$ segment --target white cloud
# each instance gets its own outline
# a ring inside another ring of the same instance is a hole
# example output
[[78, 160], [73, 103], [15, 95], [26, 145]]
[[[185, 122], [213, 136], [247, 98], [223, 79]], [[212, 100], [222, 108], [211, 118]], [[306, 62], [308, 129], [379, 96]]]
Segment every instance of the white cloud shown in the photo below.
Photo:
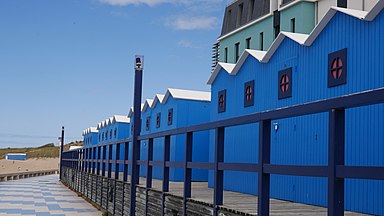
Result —
[[204, 10], [209, 8], [209, 10], [220, 8], [221, 7], [216, 7], [220, 4], [224, 2], [230, 0], [97, 0], [102, 3], [118, 6], [137, 5], [145, 4], [144, 5], [152, 6], [169, 3], [182, 5], [190, 10], [199, 10], [204, 9]]
[[157, 6], [163, 4], [171, 4], [177, 7], [178, 15], [173, 16], [169, 16], [162, 20], [165, 20], [164, 24], [169, 27], [179, 30], [189, 30], [210, 29], [214, 29], [218, 27], [219, 21], [218, 17], [215, 13], [223, 8], [225, 4], [233, 0], [97, 0], [100, 2], [106, 4], [117, 6], [142, 5], [153, 6]]
[[177, 17], [174, 17], [167, 20], [165, 24], [168, 26], [170, 26], [175, 29], [180, 30], [187, 30], [206, 29], [212, 29], [217, 27], [218, 23], [218, 18], [216, 17], [212, 17], [204, 16], [192, 17], [181, 16]]
[[188, 48], [198, 48], [200, 47], [196, 45], [191, 41], [186, 39], [182, 39], [184, 40], [180, 40], [177, 44], [181, 47]]
[[120, 6], [135, 5], [145, 4], [151, 6], [153, 6], [166, 3], [177, 3], [177, 0], [99, 0], [100, 2], [116, 6]]

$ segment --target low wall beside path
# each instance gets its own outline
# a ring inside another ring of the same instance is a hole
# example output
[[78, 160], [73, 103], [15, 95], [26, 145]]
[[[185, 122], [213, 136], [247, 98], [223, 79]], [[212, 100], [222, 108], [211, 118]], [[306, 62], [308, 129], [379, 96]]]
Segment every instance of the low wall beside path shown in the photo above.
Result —
[[0, 182], [4, 181], [8, 181], [21, 179], [33, 177], [42, 176], [47, 175], [58, 174], [58, 169], [52, 169], [54, 170], [50, 170], [34, 171], [24, 172], [10, 173], [0, 174]]

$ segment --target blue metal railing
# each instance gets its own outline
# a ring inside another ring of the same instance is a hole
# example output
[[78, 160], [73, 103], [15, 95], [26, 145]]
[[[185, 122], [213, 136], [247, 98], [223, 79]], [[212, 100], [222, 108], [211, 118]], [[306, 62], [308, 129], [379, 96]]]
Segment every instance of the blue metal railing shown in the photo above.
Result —
[[[217, 215], [217, 207], [223, 204], [223, 179], [224, 171], [258, 172], [258, 215], [269, 215], [270, 187], [270, 174], [276, 174], [298, 176], [327, 177], [328, 181], [328, 216], [344, 215], [344, 178], [384, 180], [384, 167], [354, 166], [344, 166], [345, 146], [345, 109], [376, 104], [384, 103], [384, 88], [323, 100], [267, 111], [186, 127], [173, 129], [156, 133], [139, 136], [135, 144], [139, 151], [131, 152], [132, 158], [139, 158], [135, 160], [129, 160], [129, 144], [133, 142], [131, 138], [88, 147], [80, 150], [68, 151], [63, 153], [63, 166], [99, 175], [104, 176], [108, 164], [108, 178], [111, 178], [111, 166], [115, 163], [115, 180], [119, 175], [119, 169], [120, 165], [124, 167], [123, 174], [125, 182], [128, 178], [128, 166], [135, 164], [136, 168], [131, 171], [139, 172], [139, 166], [145, 166], [147, 170], [147, 188], [152, 188], [152, 166], [163, 167], [162, 202], [164, 207], [164, 192], [169, 192], [169, 168], [184, 168], [184, 215], [186, 215], [186, 202], [191, 196], [192, 169], [202, 169], [214, 171], [214, 195], [213, 199], [214, 209], [214, 215]], [[313, 114], [329, 112], [328, 139], [328, 166], [310, 166], [290, 165], [270, 164], [271, 146], [271, 121], [273, 120], [300, 116]], [[225, 128], [233, 126], [255, 123], [259, 122], [259, 150], [258, 163], [230, 163], [224, 162], [224, 142]], [[214, 162], [192, 162], [193, 133], [205, 130], [215, 130], [215, 143]], [[170, 151], [170, 137], [179, 134], [186, 134], [184, 162], [171, 162], [169, 157]], [[153, 139], [164, 137], [164, 161], [153, 161]], [[140, 144], [141, 140], [148, 140], [148, 160], [139, 160], [140, 154]], [[124, 158], [119, 158], [119, 150], [121, 145], [125, 145], [125, 151]], [[112, 145], [117, 145], [116, 160], [112, 160]], [[131, 182], [131, 188], [135, 188], [137, 183]], [[107, 160], [106, 153], [107, 146], [109, 150], [109, 156]], [[134, 206], [131, 205], [131, 212], [134, 212]], [[103, 148], [103, 155], [101, 155], [101, 148]]]

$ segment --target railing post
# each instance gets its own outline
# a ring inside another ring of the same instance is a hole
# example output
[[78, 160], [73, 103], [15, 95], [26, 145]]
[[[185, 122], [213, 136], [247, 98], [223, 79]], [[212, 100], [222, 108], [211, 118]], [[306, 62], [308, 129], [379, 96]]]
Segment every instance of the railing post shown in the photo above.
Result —
[[128, 178], [128, 166], [127, 162], [129, 159], [129, 142], [126, 142], [124, 145], [124, 168], [123, 181], [126, 182], [127, 182]]
[[[76, 152], [74, 151], [72, 151], [72, 158], [74, 159], [78, 158], [76, 156]], [[76, 169], [76, 165], [77, 161], [74, 160], [72, 166], [73, 169]]]
[[[106, 158], [106, 146], [101, 147], [103, 148], [102, 157], [102, 171], [101, 176], [104, 177], [105, 177], [105, 172], [106, 166], [105, 168], [106, 164], [105, 162]], [[103, 200], [103, 189], [104, 185], [103, 183], [104, 179], [102, 177], [101, 179], [101, 183], [100, 187], [101, 185], [100, 201], [100, 206], [102, 206]]]
[[165, 215], [165, 211], [164, 213], [165, 207], [165, 193], [168, 192], [169, 192], [169, 167], [166, 166], [166, 164], [169, 160], [170, 162], [170, 137], [171, 136], [167, 135], [164, 140], [164, 153], [163, 168], [163, 172], [162, 191], [162, 214], [160, 215]]
[[[83, 177], [86, 172], [87, 168], [87, 149], [84, 149], [84, 148], [80, 150], [82, 155], [81, 158], [82, 156], [82, 162], [83, 160], [82, 165], [83, 163], [82, 172], [80, 173], [80, 177], [82, 177]], [[80, 179], [81, 190], [83, 191], [83, 194], [86, 194], [84, 193], [85, 191], [85, 181], [81, 178]]]
[[84, 148], [80, 150], [81, 158], [82, 159], [81, 162], [81, 170], [82, 172], [86, 172], [87, 168], [87, 160], [86, 162], [87, 156], [87, 149], [84, 149]]
[[91, 161], [92, 156], [91, 156], [92, 154], [91, 149], [89, 146], [87, 149], [87, 173], [91, 173], [91, 169], [92, 165], [90, 159]]
[[80, 156], [79, 156], [81, 159], [79, 167], [79, 171], [85, 172], [86, 168], [87, 168], [86, 165], [87, 165], [86, 162], [86, 151], [85, 149], [81, 149], [79, 150]]
[[114, 158], [112, 158], [113, 152], [113, 146], [111, 143], [108, 147], [109, 151], [108, 149], [108, 176], [107, 176], [109, 179], [112, 178], [112, 164], [111, 160]]
[[[113, 146], [114, 145], [110, 144], [108, 146], [108, 163], [107, 186], [106, 207], [106, 211], [108, 212], [109, 207], [110, 193], [109, 195], [110, 184], [110, 180], [112, 177], [112, 161], [111, 163], [113, 152]], [[116, 168], [115, 166], [115, 170], [116, 172]]]
[[188, 168], [188, 162], [192, 162], [192, 157], [193, 133], [189, 131], [186, 135], [185, 150], [184, 155], [184, 182], [183, 211], [183, 215], [186, 216], [187, 214], [187, 199], [192, 197], [191, 196], [191, 192], [192, 176], [192, 169]]
[[78, 171], [82, 171], [81, 169], [82, 161], [82, 157], [81, 153], [82, 149], [77, 149], [75, 150], [76, 160], [77, 158], [76, 165], [76, 170]]
[[334, 109], [329, 112], [329, 126], [328, 155], [328, 165], [329, 169], [328, 180], [328, 216], [337, 216], [344, 215], [344, 178], [336, 178], [336, 165], [344, 165], [345, 159], [345, 109]]
[[119, 170], [120, 166], [117, 161], [120, 160], [120, 143], [117, 143], [116, 146], [115, 163], [115, 179], [114, 183], [115, 181], [114, 194], [114, 200], [113, 198], [114, 202], [113, 215], [115, 215], [116, 205], [116, 194], [117, 182], [119, 178]]
[[93, 180], [95, 172], [95, 161], [94, 163], [95, 157], [95, 147], [91, 147], [91, 154], [92, 160], [91, 165], [92, 163], [91, 170], [91, 177], [90, 184], [91, 182], [90, 187], [90, 200], [93, 200], [93, 188], [94, 190], [93, 184]]
[[96, 161], [96, 148], [94, 147], [92, 147], [92, 156], [93, 154], [92, 161], [93, 159], [92, 166], [92, 174], [95, 174], [96, 164], [95, 159]]
[[118, 162], [119, 159], [120, 161], [120, 151], [121, 147], [119, 146], [122, 144], [118, 143], [116, 145], [115, 164], [115, 179], [118, 180], [119, 178], [119, 170], [120, 166]]
[[225, 129], [224, 127], [220, 127], [216, 129], [215, 146], [214, 176], [214, 200], [213, 204], [214, 210], [214, 216], [218, 216], [218, 206], [223, 205], [223, 184], [224, 186], [223, 177], [224, 173], [223, 170], [219, 170], [219, 166], [218, 168], [219, 163], [224, 162], [224, 143]]
[[[153, 160], [153, 138], [151, 138], [148, 140], [148, 144], [147, 161], [146, 167], [147, 169], [146, 186], [147, 189], [152, 187], [152, 166], [148, 163]], [[146, 203], [145, 212], [147, 216], [148, 214], [148, 190], [146, 190]]]
[[102, 177], [105, 177], [106, 163], [105, 164], [106, 156], [106, 146], [101, 147], [103, 148], [102, 157], [102, 174], [101, 172]]
[[81, 160], [80, 167], [80, 171], [85, 172], [87, 168], [86, 155], [87, 157], [87, 150], [83, 148], [83, 149], [80, 150], [80, 156]]
[[[69, 152], [68, 156], [69, 155], [68, 157], [70, 157], [70, 159], [74, 159], [73, 152], [71, 152], [73, 151]], [[69, 162], [69, 166], [72, 170], [73, 166], [73, 161], [69, 161], [68, 164]]]
[[89, 156], [89, 151], [88, 147], [85, 149], [83, 149], [84, 164], [85, 164], [84, 168], [84, 172], [88, 172], [89, 168], [89, 160], [88, 162]]
[[140, 157], [140, 141], [138, 138], [140, 134], [141, 128], [141, 109], [142, 87], [143, 61], [143, 56], [136, 56], [135, 59], [136, 64], [135, 65], [135, 71], [134, 94], [134, 103], [133, 124], [132, 147], [132, 169], [131, 180], [130, 203], [130, 216], [135, 216], [136, 198], [136, 186], [139, 182], [140, 173], [140, 167], [137, 163]]
[[60, 171], [59, 178], [61, 182], [62, 179], [62, 172], [63, 162], [63, 158], [64, 142], [64, 126], [62, 127], [61, 136], [61, 140], [60, 155], [60, 162], [59, 173]]
[[264, 167], [263, 169], [264, 164], [269, 164], [270, 162], [271, 136], [271, 120], [264, 120], [259, 122], [259, 145], [258, 164], [259, 168], [258, 177], [258, 215], [269, 215], [270, 185], [270, 174], [264, 172]]
[[[124, 206], [125, 204], [125, 182], [127, 182], [128, 178], [128, 166], [127, 162], [129, 158], [129, 142], [125, 142], [124, 145], [124, 154], [123, 175], [123, 179], [122, 200], [122, 206], [124, 207]], [[122, 215], [124, 215], [124, 208], [123, 209], [122, 211]]]
[[89, 162], [90, 155], [89, 148], [88, 146], [85, 150], [86, 157], [85, 158], [86, 169], [85, 170], [86, 173], [89, 173], [90, 169], [90, 160]]
[[79, 176], [80, 175], [81, 177], [81, 161], [82, 163], [81, 153], [80, 153], [82, 149], [78, 149], [74, 151], [76, 152], [75, 154], [77, 159], [76, 164], [76, 176], [77, 178], [76, 185], [77, 183], [76, 187], [76, 191], [79, 192], [80, 190], [81, 184], [81, 180]]
[[100, 164], [101, 157], [101, 147], [99, 147], [101, 146], [97, 147], [97, 161], [98, 159], [97, 164], [97, 171], [96, 173], [99, 177], [100, 175], [101, 162]]
[[153, 168], [152, 167], [149, 163], [151, 162], [149, 161], [153, 161], [153, 138], [150, 138], [148, 141], [148, 152], [147, 159], [148, 157], [147, 164], [147, 177], [146, 186], [147, 188], [151, 188], [152, 186], [152, 172]]

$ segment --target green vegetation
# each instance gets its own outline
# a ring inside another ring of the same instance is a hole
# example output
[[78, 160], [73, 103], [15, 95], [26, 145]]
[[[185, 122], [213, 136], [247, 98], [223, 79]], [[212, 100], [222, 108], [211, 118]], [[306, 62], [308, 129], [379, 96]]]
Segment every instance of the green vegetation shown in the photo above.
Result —
[[[27, 159], [34, 158], [55, 158], [59, 157], [59, 147], [54, 145], [53, 143], [49, 143], [38, 147], [22, 148], [11, 148], [9, 147], [4, 149], [0, 149], [0, 159], [4, 159], [5, 158], [5, 154], [10, 153], [26, 153], [27, 155]], [[64, 145], [64, 150], [69, 150], [70, 146], [82, 146], [84, 142], [80, 141], [76, 141]]]

